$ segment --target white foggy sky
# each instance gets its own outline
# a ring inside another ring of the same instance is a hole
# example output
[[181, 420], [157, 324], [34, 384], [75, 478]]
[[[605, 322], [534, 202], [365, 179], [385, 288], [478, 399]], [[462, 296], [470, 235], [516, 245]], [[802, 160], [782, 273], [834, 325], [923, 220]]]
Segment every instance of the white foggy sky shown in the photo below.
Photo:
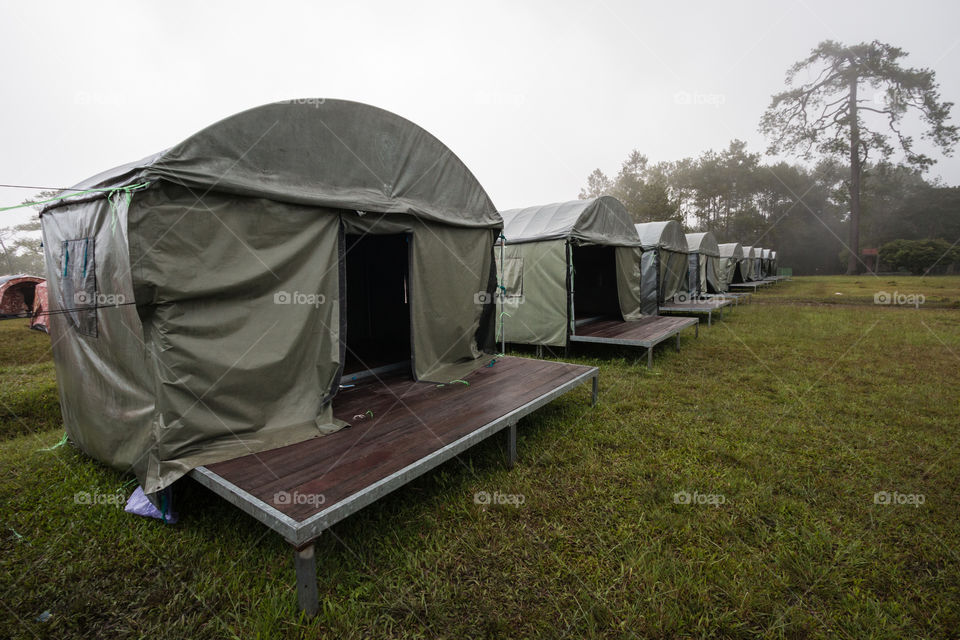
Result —
[[[751, 151], [762, 152], [766, 145], [756, 126], [772, 94], [782, 89], [786, 69], [827, 37], [848, 43], [877, 39], [908, 50], [905, 65], [935, 69], [944, 99], [960, 102], [960, 4], [944, 2], [713, 2], [653, 3], [607, 0], [603, 2], [385, 2], [287, 3], [199, 2], [5, 3], [0, 7], [0, 54], [4, 71], [4, 98], [0, 103], [0, 183], [66, 187], [106, 169], [171, 146], [214, 121], [259, 104], [297, 97], [341, 98], [369, 103], [405, 116], [440, 138], [472, 169], [499, 209], [573, 199], [594, 167], [613, 175], [630, 150], [636, 147], [654, 162], [698, 155], [704, 150], [724, 148], [734, 136], [747, 141]], [[929, 175], [960, 185], [960, 158], [939, 158]], [[15, 204], [34, 192], [0, 188], [0, 207]], [[702, 104], [677, 104], [680, 91]], [[6, 216], [1, 227], [29, 218]]]

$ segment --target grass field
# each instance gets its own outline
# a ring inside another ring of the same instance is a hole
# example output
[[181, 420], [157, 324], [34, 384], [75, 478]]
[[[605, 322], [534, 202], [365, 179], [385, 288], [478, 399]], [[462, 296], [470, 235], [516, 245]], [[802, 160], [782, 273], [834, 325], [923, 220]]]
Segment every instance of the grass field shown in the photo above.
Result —
[[[844, 278], [799, 278], [766, 291], [684, 343], [682, 353], [658, 349], [652, 373], [637, 352], [582, 349], [566, 359], [601, 366], [601, 403], [590, 408], [588, 388], [579, 389], [520, 423], [517, 467], [505, 470], [501, 438], [494, 438], [330, 529], [317, 545], [321, 614], [310, 622], [296, 615], [291, 552], [279, 537], [196, 485], [185, 486], [179, 504], [182, 521], [172, 526], [127, 515], [121, 509], [128, 477], [99, 465], [69, 446], [42, 452], [61, 437], [52, 367], [41, 337], [16, 322], [0, 323], [0, 363], [4, 367], [0, 427], [0, 638], [138, 637], [167, 638], [277, 637], [616, 638], [734, 637], [949, 638], [960, 630], [960, 454], [960, 311], [960, 278], [900, 279], [882, 286], [944, 300], [920, 306], [873, 305], [874, 282]], [[478, 491], [522, 496], [522, 505], [481, 506], [473, 500]]]

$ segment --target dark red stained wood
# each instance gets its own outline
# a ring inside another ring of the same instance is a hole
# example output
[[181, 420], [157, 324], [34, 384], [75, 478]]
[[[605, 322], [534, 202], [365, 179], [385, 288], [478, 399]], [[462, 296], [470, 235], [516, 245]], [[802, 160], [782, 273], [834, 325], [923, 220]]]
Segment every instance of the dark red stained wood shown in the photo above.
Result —
[[[590, 370], [585, 366], [504, 356], [492, 367], [480, 368], [465, 378], [470, 386], [457, 383], [442, 385], [412, 382], [404, 373], [370, 380], [340, 391], [334, 400], [334, 415], [353, 425], [336, 433], [288, 446], [209, 465], [208, 469], [295, 519], [301, 521], [543, 395]], [[275, 495], [282, 492], [324, 496], [321, 504], [277, 504]]]
[[588, 337], [605, 338], [629, 340], [650, 341], [675, 332], [690, 323], [690, 318], [659, 316], [649, 316], [636, 321], [627, 322], [612, 320], [600, 320], [577, 327], [574, 335]]

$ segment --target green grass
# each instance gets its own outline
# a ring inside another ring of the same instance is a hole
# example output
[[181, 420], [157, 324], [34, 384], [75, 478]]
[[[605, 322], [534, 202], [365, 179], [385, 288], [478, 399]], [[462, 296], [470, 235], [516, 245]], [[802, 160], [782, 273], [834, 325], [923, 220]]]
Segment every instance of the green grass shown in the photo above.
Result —
[[49, 431], [62, 425], [52, 357], [50, 337], [45, 333], [29, 330], [29, 319], [0, 321], [0, 405], [0, 441], [19, 435]]
[[[807, 305], [810, 288], [852, 290], [853, 281], [799, 278], [754, 296], [760, 304], [741, 306], [695, 339], [684, 338], [682, 353], [658, 349], [652, 373], [637, 352], [583, 349], [566, 359], [601, 366], [601, 403], [591, 409], [586, 387], [555, 402], [520, 423], [517, 467], [503, 468], [501, 438], [493, 438], [334, 527], [320, 539], [317, 562], [323, 611], [313, 622], [297, 618], [291, 553], [279, 537], [197, 486], [186, 486], [179, 505], [184, 519], [175, 527], [126, 515], [118, 506], [76, 504], [77, 492], [113, 496], [127, 479], [68, 447], [42, 452], [61, 435], [57, 427], [0, 441], [0, 637], [192, 637], [378, 637], [598, 637], [953, 638], [960, 626], [960, 530], [957, 507], [960, 364], [960, 313], [949, 309], [895, 307], [864, 305]], [[479, 491], [524, 495], [522, 506], [479, 506], [472, 497]], [[884, 491], [925, 496], [921, 506], [874, 504], [874, 493]], [[673, 502], [681, 491], [724, 496], [720, 507]], [[4, 339], [2, 359], [17, 368], [19, 343]], [[51, 384], [25, 376], [22, 393]], [[49, 609], [48, 622], [34, 619]]]
[[925, 308], [947, 308], [960, 309], [960, 276], [939, 276], [925, 277], [905, 275], [887, 276], [860, 275], [856, 276], [809, 276], [793, 278], [790, 287], [775, 286], [764, 291], [763, 301], [802, 301], [808, 303], [837, 304], [875, 304], [875, 295], [890, 294], [889, 298], [893, 303], [893, 294], [898, 294], [898, 301], [909, 306], [914, 302], [906, 300], [905, 296], [923, 294], [921, 306]]

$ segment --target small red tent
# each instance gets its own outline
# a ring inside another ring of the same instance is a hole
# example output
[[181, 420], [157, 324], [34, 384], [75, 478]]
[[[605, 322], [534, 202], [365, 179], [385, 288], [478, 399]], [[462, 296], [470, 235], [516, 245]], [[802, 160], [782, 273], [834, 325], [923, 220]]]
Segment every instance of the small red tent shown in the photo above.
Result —
[[[44, 278], [25, 275], [0, 276], [0, 318], [17, 317], [34, 318], [31, 328], [37, 319], [36, 313], [38, 301], [44, 312], [46, 311], [46, 287]], [[38, 300], [36, 293], [37, 286], [43, 284], [43, 300]], [[45, 314], [39, 320], [44, 326], [42, 330], [45, 330], [46, 321]]]

